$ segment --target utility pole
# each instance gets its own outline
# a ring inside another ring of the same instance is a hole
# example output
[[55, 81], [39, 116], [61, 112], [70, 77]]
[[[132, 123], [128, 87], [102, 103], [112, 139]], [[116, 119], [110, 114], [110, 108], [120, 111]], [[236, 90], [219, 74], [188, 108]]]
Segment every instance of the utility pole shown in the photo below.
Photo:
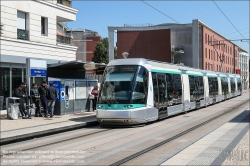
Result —
[[[224, 56], [225, 48], [224, 40], [222, 44], [220, 43], [218, 44], [217, 41], [210, 41], [212, 42], [216, 42], [216, 44], [212, 44], [213, 47], [215, 52], [217, 53], [217, 57], [219, 57], [221, 65], [220, 63], [220, 72], [222, 72], [222, 66], [225, 59], [225, 54]], [[215, 47], [215, 46], [219, 46], [218, 45], [223, 45], [223, 54], [221, 55], [220, 56], [218, 52]], [[214, 58], [215, 60], [215, 57]]]

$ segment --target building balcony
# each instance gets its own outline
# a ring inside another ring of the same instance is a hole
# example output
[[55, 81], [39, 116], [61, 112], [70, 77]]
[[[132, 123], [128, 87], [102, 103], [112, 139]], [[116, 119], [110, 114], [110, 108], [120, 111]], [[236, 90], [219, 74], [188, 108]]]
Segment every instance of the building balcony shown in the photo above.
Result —
[[28, 30], [21, 29], [17, 29], [17, 39], [28, 40], [29, 40], [29, 34]]
[[72, 37], [68, 36], [57, 35], [57, 43], [66, 44], [71, 45], [71, 38]]
[[185, 48], [183, 47], [185, 46], [179, 45], [172, 45], [172, 49], [171, 47], [172, 51], [173, 52], [177, 52], [184, 53]]
[[71, 0], [57, 0], [57, 3], [68, 7], [72, 7], [71, 2], [72, 4]]

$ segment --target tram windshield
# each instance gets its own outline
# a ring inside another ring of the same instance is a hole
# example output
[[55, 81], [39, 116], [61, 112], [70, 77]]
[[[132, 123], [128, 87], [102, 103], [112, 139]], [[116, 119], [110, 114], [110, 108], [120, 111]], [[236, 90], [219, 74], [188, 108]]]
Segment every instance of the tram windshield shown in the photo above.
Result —
[[144, 67], [132, 65], [123, 65], [119, 66], [110, 66], [105, 69], [105, 73], [103, 79], [102, 86], [101, 84], [100, 94], [98, 102], [100, 104], [145, 104], [147, 94], [148, 74], [147, 70]]

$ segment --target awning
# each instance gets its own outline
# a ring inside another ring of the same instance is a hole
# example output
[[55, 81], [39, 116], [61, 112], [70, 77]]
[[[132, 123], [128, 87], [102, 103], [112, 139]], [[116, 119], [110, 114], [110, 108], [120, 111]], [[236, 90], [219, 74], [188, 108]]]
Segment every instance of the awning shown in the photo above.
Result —
[[47, 67], [49, 68], [53, 68], [62, 69], [82, 71], [93, 70], [104, 70], [106, 66], [106, 64], [102, 63], [87, 62], [77, 61], [72, 61], [68, 62], [52, 64], [48, 64]]

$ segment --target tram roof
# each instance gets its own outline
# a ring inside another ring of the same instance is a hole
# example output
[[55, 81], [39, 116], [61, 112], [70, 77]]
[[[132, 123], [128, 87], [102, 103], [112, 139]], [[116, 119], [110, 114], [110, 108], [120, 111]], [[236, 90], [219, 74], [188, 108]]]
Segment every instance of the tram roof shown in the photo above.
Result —
[[237, 74], [229, 73], [220, 72], [216, 71], [207, 70], [195, 68], [187, 66], [180, 65], [178, 64], [174, 64], [166, 62], [157, 61], [148, 59], [140, 58], [129, 58], [125, 59], [120, 59], [109, 61], [111, 62], [107, 65], [109, 66], [118, 65], [146, 65], [148, 64], [152, 66], [152, 68], [166, 68], [174, 70], [185, 70], [193, 72], [205, 73], [215, 75], [222, 75], [233, 76], [237, 76]]

